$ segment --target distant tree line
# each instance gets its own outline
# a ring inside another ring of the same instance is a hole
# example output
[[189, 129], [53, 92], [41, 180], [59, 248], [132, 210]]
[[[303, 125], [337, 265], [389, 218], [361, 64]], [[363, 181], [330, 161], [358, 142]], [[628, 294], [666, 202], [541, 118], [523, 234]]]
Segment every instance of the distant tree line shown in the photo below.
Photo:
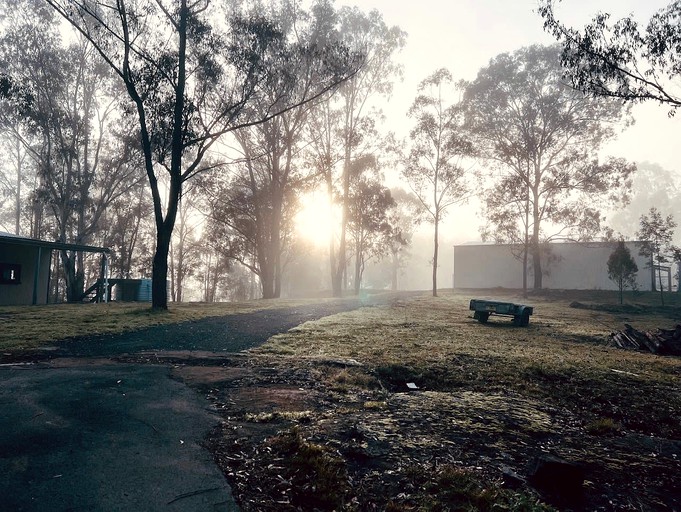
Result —
[[[404, 141], [385, 129], [381, 107], [403, 72], [395, 57], [407, 42], [404, 31], [387, 25], [379, 12], [335, 6], [331, 0], [315, 0], [307, 10], [290, 1], [232, 3], [207, 0], [193, 2], [2, 0], [4, 34], [0, 39], [0, 138], [4, 148], [0, 171], [0, 229], [26, 236], [112, 248], [112, 276], [153, 278], [153, 308], [167, 309], [167, 299], [183, 301], [190, 286], [206, 301], [281, 297], [289, 274], [305, 260], [307, 251], [295, 230], [295, 219], [310, 191], [324, 192], [329, 206], [327, 286], [335, 297], [360, 291], [367, 262], [383, 259], [390, 262], [394, 289], [416, 225], [425, 220], [433, 225], [432, 292], [437, 295], [441, 220], [474, 195], [483, 200], [485, 239], [514, 244], [523, 263], [523, 288], [541, 288], [547, 244], [555, 240], [589, 241], [609, 234], [601, 213], [609, 206], [626, 203], [635, 165], [616, 157], [599, 159], [600, 149], [631, 121], [630, 106], [607, 97], [663, 100], [676, 108], [674, 97], [632, 81], [626, 95], [620, 71], [626, 63], [608, 61], [577, 49], [595, 46], [554, 19], [551, 1], [541, 7], [547, 28], [564, 40], [564, 46], [533, 46], [494, 57], [472, 82], [457, 81], [446, 68], [435, 71], [420, 83], [412, 106], [403, 106], [412, 130]], [[65, 299], [77, 301], [97, 271], [79, 252], [61, 251], [57, 284]], [[592, 79], [573, 72], [574, 88], [564, 82], [565, 70], [584, 70], [583, 60], [595, 58], [605, 72]], [[675, 49], [665, 48], [664, 59], [641, 42], [639, 47], [654, 68], [668, 65]], [[399, 173], [408, 191], [387, 188], [385, 173]], [[660, 29], [669, 31], [670, 12], [653, 20]]]

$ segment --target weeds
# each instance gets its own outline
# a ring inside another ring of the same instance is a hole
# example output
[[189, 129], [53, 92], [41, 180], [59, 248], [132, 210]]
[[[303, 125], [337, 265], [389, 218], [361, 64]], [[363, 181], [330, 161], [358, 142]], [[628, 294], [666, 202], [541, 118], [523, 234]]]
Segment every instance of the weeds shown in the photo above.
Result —
[[295, 428], [270, 439], [268, 446], [287, 461], [285, 474], [281, 475], [282, 480], [287, 482], [291, 485], [287, 491], [292, 506], [302, 507], [307, 510], [317, 509], [328, 510], [336, 509], [344, 502], [349, 488], [344, 460], [331, 453], [330, 449], [324, 446], [312, 443], [304, 439], [299, 429]]
[[[421, 389], [446, 392], [471, 391], [494, 393], [514, 393], [580, 414], [584, 411], [590, 417], [615, 418], [628, 430], [677, 437], [681, 435], [681, 399], [678, 360], [616, 349], [601, 342], [584, 343], [584, 340], [607, 340], [608, 326], [617, 326], [621, 322], [614, 313], [567, 307], [570, 301], [578, 299], [584, 303], [588, 294], [571, 292], [531, 297], [531, 303], [536, 308], [528, 328], [519, 328], [497, 318], [482, 326], [472, 319], [468, 307], [469, 296], [442, 294], [440, 298], [417, 297], [400, 307], [370, 308], [335, 315], [299, 326], [294, 333], [277, 335], [256, 352], [294, 357], [324, 356], [330, 358], [355, 357], [390, 392], [406, 391], [406, 383], [413, 382]], [[370, 387], [371, 383], [353, 383], [349, 371], [328, 376], [330, 386], [339, 391]], [[640, 329], [658, 327], [660, 316], [639, 314], [634, 321]], [[599, 305], [616, 296], [606, 292], [593, 294]], [[408, 308], [410, 324], [404, 322], [404, 311]]]
[[325, 377], [326, 384], [334, 391], [346, 393], [354, 389], [359, 389], [372, 390], [378, 388], [379, 385], [375, 378], [359, 370], [342, 369], [333, 371]]
[[273, 412], [262, 412], [257, 414], [249, 413], [245, 413], [245, 420], [254, 423], [267, 423], [278, 422], [283, 420], [288, 421], [295, 421], [304, 422], [310, 420], [311, 412], [309, 411], [277, 411]]
[[473, 471], [452, 465], [446, 464], [438, 467], [433, 471], [418, 465], [405, 468], [405, 478], [416, 492], [391, 499], [386, 506], [385, 511], [398, 512], [412, 510], [483, 511], [504, 510], [518, 512], [532, 512], [549, 511], [553, 509], [539, 501], [537, 497], [525, 493], [513, 492], [500, 488], [496, 483], [487, 481], [480, 475]]

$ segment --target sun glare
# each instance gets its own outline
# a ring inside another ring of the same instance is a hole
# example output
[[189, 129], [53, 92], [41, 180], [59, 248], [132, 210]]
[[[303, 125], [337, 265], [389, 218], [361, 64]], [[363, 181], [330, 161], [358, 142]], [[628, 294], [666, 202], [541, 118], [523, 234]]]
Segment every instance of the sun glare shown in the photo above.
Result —
[[318, 247], [325, 247], [328, 243], [329, 235], [329, 231], [336, 216], [334, 212], [331, 211], [328, 198], [324, 193], [317, 191], [311, 193], [305, 194], [301, 199], [302, 208], [296, 216], [296, 230], [300, 237]]

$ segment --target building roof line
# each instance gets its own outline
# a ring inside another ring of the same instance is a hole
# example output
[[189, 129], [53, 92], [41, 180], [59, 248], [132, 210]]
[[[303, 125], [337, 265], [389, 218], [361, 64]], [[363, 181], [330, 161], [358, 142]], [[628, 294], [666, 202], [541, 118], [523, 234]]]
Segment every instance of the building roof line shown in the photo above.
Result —
[[88, 252], [101, 253], [109, 254], [111, 252], [109, 248], [92, 246], [79, 244], [56, 242], [52, 242], [34, 239], [33, 239], [4, 233], [0, 233], [0, 243], [3, 243], [36, 247], [58, 250], [64, 250]]

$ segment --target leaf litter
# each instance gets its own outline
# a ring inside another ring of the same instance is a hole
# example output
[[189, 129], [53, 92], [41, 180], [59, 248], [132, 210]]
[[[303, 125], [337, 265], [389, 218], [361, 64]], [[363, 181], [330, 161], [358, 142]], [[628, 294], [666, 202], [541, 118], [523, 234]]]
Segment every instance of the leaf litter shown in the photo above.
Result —
[[[466, 297], [455, 294], [435, 299], [423, 297], [386, 307], [372, 307], [322, 318], [276, 336], [266, 344], [231, 363], [250, 370], [225, 384], [211, 382], [209, 399], [223, 406], [218, 410], [223, 420], [205, 442], [227, 477], [242, 510], [552, 510], [679, 510], [681, 463], [681, 402], [679, 360], [610, 348], [603, 323], [614, 324], [619, 320], [606, 311], [594, 323], [592, 310], [566, 308], [565, 301], [536, 299], [536, 314], [529, 328], [517, 328], [500, 321], [481, 326], [468, 315]], [[532, 466], [547, 454], [580, 468], [584, 477], [577, 497], [533, 485]], [[658, 318], [641, 316], [636, 321], [652, 325]]]

